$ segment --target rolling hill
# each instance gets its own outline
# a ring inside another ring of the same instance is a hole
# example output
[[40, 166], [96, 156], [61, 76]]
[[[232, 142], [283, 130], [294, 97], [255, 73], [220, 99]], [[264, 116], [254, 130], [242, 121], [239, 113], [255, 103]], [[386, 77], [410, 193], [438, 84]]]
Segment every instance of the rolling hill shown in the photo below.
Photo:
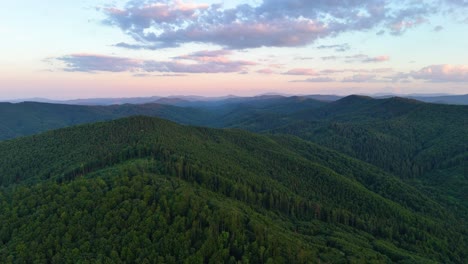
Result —
[[[293, 133], [301, 137], [334, 149], [375, 165], [423, 188], [428, 193], [437, 193], [440, 199], [460, 210], [467, 216], [468, 206], [466, 195], [468, 188], [468, 182], [466, 176], [466, 166], [468, 159], [468, 106], [454, 106], [422, 103], [407, 99], [393, 98], [382, 100], [358, 100], [351, 102], [350, 110], [345, 113], [337, 111], [327, 112], [321, 118], [313, 118], [309, 124], [296, 129]], [[343, 109], [348, 102], [337, 101], [335, 106], [329, 105], [326, 108]], [[292, 128], [284, 127], [277, 131], [287, 130]]]
[[199, 109], [183, 108], [175, 106], [158, 104], [147, 104], [135, 105], [129, 104], [105, 106], [89, 106], [26, 102], [17, 104], [7, 103], [0, 103], [0, 140], [4, 140], [24, 136], [35, 134], [49, 130], [80, 124], [109, 120], [136, 115], [156, 116], [173, 120], [180, 123], [202, 123], [206, 118], [210, 118], [210, 113], [204, 111]]
[[457, 211], [466, 219], [468, 215], [468, 181], [466, 174], [468, 159], [468, 106], [432, 104], [404, 98], [375, 99], [363, 96], [349, 96], [317, 108], [301, 110], [288, 114], [284, 114], [279, 117], [266, 114], [248, 116], [232, 121], [230, 127], [246, 129], [254, 132], [280, 134], [290, 134], [338, 151], [379, 167], [415, 186]]
[[292, 136], [260, 135], [234, 129], [225, 130], [185, 126], [156, 118], [133, 117], [123, 119], [56, 130], [33, 136], [0, 142], [0, 193], [1, 201], [0, 258], [13, 262], [125, 262], [256, 263], [365, 262], [436, 263], [462, 263], [466, 257], [466, 225], [455, 214], [418, 190], [379, 168]]
[[96, 106], [60, 104], [30, 102], [16, 103], [0, 103], [0, 141], [13, 138], [35, 134], [49, 130], [81, 124], [115, 119], [137, 115], [153, 116], [168, 119], [183, 124], [188, 124], [218, 127], [225, 127], [233, 125], [245, 117], [249, 118], [253, 115], [269, 115], [278, 116], [301, 110], [312, 109], [323, 106], [326, 102], [298, 97], [263, 96], [248, 98], [229, 98], [218, 101], [187, 101], [174, 98], [167, 98], [163, 100], [159, 100], [155, 103]]
[[273, 134], [290, 134], [335, 150], [358, 159], [372, 164], [402, 179], [457, 212], [466, 220], [468, 213], [468, 181], [466, 177], [466, 165], [468, 161], [468, 122], [468, 111], [466, 106], [430, 104], [410, 99], [396, 97], [380, 99], [362, 96], [350, 96], [331, 102], [318, 101], [307, 97], [285, 97], [274, 94], [250, 98], [234, 97], [224, 98], [217, 101], [178, 100], [173, 98], [168, 103], [181, 103], [185, 107], [158, 104], [98, 106], [78, 106], [34, 103], [0, 104], [0, 139], [7, 139], [73, 125], [136, 115], [156, 116], [172, 120], [182, 124], [187, 124], [223, 128], [239, 128], [255, 132]]

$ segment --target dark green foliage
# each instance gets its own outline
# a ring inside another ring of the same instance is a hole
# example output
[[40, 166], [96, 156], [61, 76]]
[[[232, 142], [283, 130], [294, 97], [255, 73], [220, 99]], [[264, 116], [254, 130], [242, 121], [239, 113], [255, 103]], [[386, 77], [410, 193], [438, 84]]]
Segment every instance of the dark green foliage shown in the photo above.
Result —
[[[218, 102], [195, 102], [185, 107], [181, 107], [156, 103], [151, 103], [138, 105], [128, 104], [121, 105], [101, 106], [67, 105], [29, 102], [15, 104], [7, 103], [0, 103], [0, 141], [33, 134], [50, 130], [74, 125], [115, 119], [137, 115], [153, 116], [168, 119], [182, 124], [203, 125], [215, 127], [228, 127], [242, 122], [252, 121], [252, 116], [271, 115], [270, 121], [282, 115], [303, 110], [317, 108], [326, 104], [325, 102], [299, 97], [290, 97], [266, 96], [249, 98], [235, 99]], [[266, 124], [259, 124], [256, 126], [263, 126]]]
[[0, 184], [4, 186], [0, 193], [2, 204], [0, 214], [3, 225], [0, 231], [1, 258], [18, 262], [47, 261], [60, 263], [81, 261], [102, 262], [189, 262], [295, 263], [326, 262], [340, 263], [365, 261], [379, 263], [386, 262], [416, 263], [445, 262], [461, 263], [466, 257], [466, 227], [454, 215], [416, 189], [378, 168], [293, 137], [261, 136], [238, 130], [220, 130], [183, 126], [159, 119], [139, 117], [125, 119], [52, 131], [39, 135], [0, 143]]
[[[468, 106], [455, 106], [427, 104], [409, 100], [396, 98], [383, 100], [366, 99], [363, 103], [361, 99], [345, 113], [340, 112], [328, 113], [324, 116], [295, 125], [276, 129], [275, 132], [290, 133], [340, 151], [364, 161], [371, 163], [392, 173], [409, 182], [420, 181], [419, 186], [433, 186], [437, 183], [443, 182], [453, 188], [437, 196], [438, 200], [448, 205], [455, 205], [454, 211], [461, 208], [465, 219], [468, 215], [468, 200], [462, 198], [458, 195], [453, 196], [453, 192], [460, 194], [468, 187], [466, 172], [463, 177], [462, 169], [453, 169], [468, 164]], [[443, 173], [450, 170], [451, 174]], [[454, 197], [458, 201], [453, 203]], [[434, 193], [429, 191], [430, 196]]]
[[[467, 170], [468, 158], [468, 106], [430, 104], [402, 98], [377, 99], [361, 96], [350, 96], [315, 109], [310, 109], [274, 117], [270, 115], [257, 116], [249, 121], [244, 118], [232, 126], [258, 132], [281, 134], [291, 134], [333, 149], [377, 166], [410, 183], [458, 213], [464, 219], [468, 219], [468, 199], [462, 196], [468, 188]], [[441, 183], [444, 188], [437, 188]]]
[[[264, 216], [239, 203], [222, 197], [199, 187], [188, 185], [180, 180], [144, 172], [142, 168], [148, 167], [148, 162], [138, 162], [101, 171], [91, 177], [78, 179], [70, 183], [62, 184], [51, 182], [39, 184], [33, 187], [19, 187], [14, 193], [7, 192], [5, 198], [9, 202], [3, 202], [0, 220], [5, 223], [0, 232], [2, 243], [6, 243], [0, 251], [0, 258], [6, 262], [47, 263], [76, 263], [81, 261], [104, 263], [149, 263], [157, 262], [166, 263], [238, 263], [264, 263], [273, 260], [277, 263], [306, 263], [320, 257], [321, 251], [325, 251], [325, 245], [313, 249], [298, 235], [275, 222], [272, 217]], [[331, 250], [331, 255], [338, 259], [344, 259], [337, 250]], [[385, 259], [384, 256], [376, 254], [375, 259]]]
[[131, 104], [106, 106], [91, 106], [69, 105], [27, 102], [17, 104], [5, 103], [0, 103], [0, 141], [17, 137], [35, 134], [54, 129], [80, 124], [109, 120], [136, 115], [156, 116], [170, 119], [177, 122], [190, 124], [203, 123], [205, 119], [210, 119], [210, 113], [200, 109], [184, 108], [174, 106], [157, 104], [129, 105]]

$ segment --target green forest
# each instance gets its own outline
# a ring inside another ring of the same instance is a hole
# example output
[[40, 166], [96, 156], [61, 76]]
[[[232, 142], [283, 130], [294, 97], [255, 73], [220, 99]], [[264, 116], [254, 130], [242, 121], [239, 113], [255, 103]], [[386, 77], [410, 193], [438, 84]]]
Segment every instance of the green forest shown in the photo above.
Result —
[[0, 111], [0, 139], [9, 139], [0, 142], [0, 262], [9, 263], [464, 263], [467, 258], [468, 175], [468, 107], [430, 104], [402, 98], [378, 99], [351, 95], [332, 103], [297, 97], [284, 99], [270, 98], [220, 104], [209, 104], [186, 107], [154, 104], [92, 107], [28, 103], [3, 105], [8, 111]]

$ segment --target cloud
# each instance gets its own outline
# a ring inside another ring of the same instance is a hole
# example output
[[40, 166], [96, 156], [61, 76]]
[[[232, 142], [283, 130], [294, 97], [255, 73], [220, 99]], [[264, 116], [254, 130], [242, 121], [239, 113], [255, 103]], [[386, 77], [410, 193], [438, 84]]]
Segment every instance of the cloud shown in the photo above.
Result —
[[447, 2], [455, 6], [464, 7], [468, 7], [468, 1], [466, 0], [447, 0]]
[[337, 52], [344, 52], [350, 49], [350, 45], [346, 43], [342, 44], [328, 45], [321, 45], [316, 48], [321, 49], [332, 49], [336, 51]]
[[165, 48], [177, 47], [177, 45], [168, 44], [160, 43], [150, 45], [148, 44], [131, 44], [123, 42], [119, 42], [121, 43], [114, 44], [113, 46], [123, 48], [137, 50], [143, 50], [141, 49], [150, 50], [156, 50], [160, 49]]
[[421, 1], [423, 4], [416, 6], [411, 6], [408, 8], [402, 10], [398, 10], [393, 16], [392, 18], [388, 20], [387, 25], [392, 35], [402, 35], [406, 31], [421, 24], [428, 22], [428, 19], [424, 16], [432, 12], [434, 13], [437, 11], [436, 7], [430, 5]]
[[[64, 62], [65, 66], [64, 70], [74, 72], [134, 72], [137, 74], [152, 72], [173, 73], [221, 73], [240, 72], [245, 71], [248, 66], [256, 65], [256, 63], [249, 61], [231, 60], [223, 55], [229, 54], [222, 51], [203, 51], [174, 58], [172, 61], [142, 60], [119, 57], [89, 54], [73, 54], [57, 58], [57, 60]], [[188, 59], [191, 62], [183, 62]]]
[[354, 54], [356, 55], [352, 55], [341, 57], [344, 58], [346, 62], [350, 63], [355, 62], [367, 62], [367, 61], [370, 57], [368, 55], [360, 54]]
[[381, 30], [377, 32], [376, 35], [384, 35], [386, 33], [385, 30]]
[[[131, 0], [122, 8], [103, 8], [106, 16], [105, 24], [118, 27], [128, 35], [134, 39], [135, 43], [119, 43], [115, 46], [136, 49], [146, 48], [152, 49], [176, 47], [186, 43], [206, 43], [218, 45], [230, 49], [240, 49], [264, 47], [295, 47], [308, 45], [322, 38], [333, 37], [346, 32], [363, 31], [371, 29], [388, 30], [395, 35], [403, 34], [406, 30], [427, 21], [427, 17], [435, 12], [434, 6], [431, 1], [406, 0], [404, 4], [397, 4], [389, 0], [344, 0], [324, 1], [296, 0], [292, 1], [280, 0], [264, 0], [256, 5], [248, 4], [239, 4], [231, 8], [225, 8], [220, 4], [207, 5], [203, 4], [187, 4], [180, 1], [173, 1], [167, 0], [155, 1]], [[347, 44], [323, 46], [322, 47], [343, 51], [349, 49]]]
[[116, 24], [123, 29], [133, 29], [138, 31], [143, 29], [150, 28], [153, 23], [161, 24], [166, 23], [168, 24], [173, 23], [182, 22], [188, 19], [195, 19], [201, 11], [208, 8], [209, 6], [205, 4], [188, 4], [177, 1], [152, 1], [153, 3], [146, 1], [130, 1], [125, 9], [111, 8], [104, 8], [105, 12], [113, 19], [108, 21]]
[[414, 71], [408, 74], [413, 78], [425, 80], [429, 82], [468, 82], [468, 65], [452, 65], [444, 64], [442, 65], [433, 65], [425, 67], [417, 71]]
[[354, 54], [356, 55], [342, 56], [329, 56], [321, 57], [322, 60], [339, 60], [339, 59], [343, 60], [348, 63], [374, 63], [385, 62], [390, 60], [390, 57], [387, 55], [376, 56], [372, 57], [368, 55], [362, 54]]
[[352, 74], [352, 75], [341, 79], [341, 82], [363, 83], [378, 82], [408, 83], [417, 80], [421, 80], [434, 83], [468, 83], [468, 65], [455, 65], [443, 64], [441, 65], [432, 65], [422, 68], [419, 70], [407, 72], [396, 72], [391, 68], [359, 69], [327, 69], [316, 71], [315, 75], [319, 77], [302, 80], [296, 80], [291, 82], [330, 82], [337, 81], [336, 77], [338, 77], [343, 74]]
[[233, 52], [226, 50], [203, 50], [205, 51], [200, 51], [185, 55], [174, 57], [174, 59], [193, 60], [193, 61], [204, 62], [228, 62], [229, 60], [230, 59], [225, 56], [233, 54], [231, 53]]
[[74, 54], [56, 58], [65, 63], [66, 67], [65, 70], [75, 72], [94, 72], [98, 71], [115, 72], [135, 71], [141, 68], [143, 64], [143, 61], [139, 60], [120, 57], [107, 56], [103, 55], [85, 54]]
[[330, 60], [336, 60], [342, 57], [336, 56], [325, 56], [320, 58], [325, 61]]
[[456, 18], [459, 22], [464, 23], [468, 23], [468, 14], [467, 10], [468, 6], [468, 1], [466, 0], [446, 0], [445, 2], [449, 3], [448, 4], [448, 8], [444, 11], [452, 17]]
[[348, 77], [347, 77], [342, 80], [342, 82], [355, 82], [359, 83], [366, 82], [376, 82], [376, 75], [370, 74], [359, 74]]
[[376, 63], [385, 62], [390, 60], [390, 57], [387, 55], [376, 56], [372, 57], [367, 55], [361, 54], [356, 54], [358, 55], [347, 56], [343, 57], [345, 58], [345, 62], [352, 63], [356, 62], [363, 63]]
[[439, 32], [443, 30], [445, 28], [443, 26], [439, 25], [433, 28], [434, 33], [435, 32]]
[[345, 69], [324, 69], [326, 70], [322, 70], [318, 73], [321, 74], [333, 74], [346, 72], [349, 70]]
[[144, 73], [140, 73], [138, 74], [134, 74], [133, 77], [184, 77], [188, 75], [186, 74], [150, 74]]
[[284, 67], [284, 64], [276, 63], [271, 64], [267, 65], [271, 68], [273, 68], [280, 69]]
[[151, 74], [143, 73], [137, 73], [139, 74], [134, 74], [133, 77], [151, 77], [152, 75]]
[[313, 78], [309, 78], [304, 80], [295, 80], [290, 82], [309, 82], [313, 83], [326, 82], [332, 82], [336, 81], [335, 79], [327, 77], [317, 77]]
[[394, 68], [377, 68], [373, 69], [361, 70], [361, 72], [366, 71], [366, 72], [377, 73], [387, 73], [395, 71], [392, 69]]
[[233, 54], [232, 53], [232, 52], [228, 50], [202, 50], [204, 51], [199, 51], [192, 53], [185, 57], [195, 58], [193, 57], [204, 58], [210, 57], [212, 58], [229, 55]]
[[296, 69], [292, 69], [288, 71], [283, 73], [283, 74], [288, 75], [316, 75], [316, 73], [313, 69], [297, 68]]
[[393, 74], [389, 76], [385, 76], [384, 79], [388, 80], [391, 82], [396, 83], [398, 82], [403, 83], [407, 83], [411, 82], [409, 79], [410, 77], [408, 73], [400, 72]]
[[427, 66], [416, 71], [406, 72], [399, 72], [395, 74], [385, 77], [384, 78], [389, 80], [393, 82], [409, 82], [414, 79], [419, 80], [423, 80], [428, 82], [439, 83], [468, 83], [468, 65], [455, 65], [444, 64], [440, 65], [433, 65]]
[[295, 57], [294, 60], [303, 60], [301, 61], [308, 60], [312, 60], [315, 58], [313, 57]]
[[[388, 82], [392, 81], [395, 82], [399, 81], [402, 82], [409, 78], [402, 74], [397, 77], [392, 68], [376, 68], [372, 69], [352, 68], [347, 68], [343, 69], [326, 69], [315, 71], [313, 75], [318, 76], [303, 80], [294, 80], [290, 82], [339, 82], [337, 81], [346, 82], [353, 82], [357, 83], [370, 82]], [[351, 74], [353, 75], [343, 78], [339, 78], [345, 74]], [[391, 74], [392, 72], [394, 75], [385, 77], [385, 75]]]
[[366, 69], [353, 68], [353, 69], [347, 68], [349, 69], [327, 69], [319, 71], [318, 74], [327, 74], [346, 73], [386, 73], [393, 72], [393, 69], [391, 68], [384, 68]]
[[[326, 69], [310, 72], [312, 76], [313, 75], [318, 77], [309, 78], [304, 80], [294, 80], [290, 82], [339, 82], [337, 81], [346, 82], [354, 82], [358, 83], [369, 82], [390, 82], [390, 80], [395, 82], [401, 80], [393, 80], [394, 76], [386, 77], [382, 76], [385, 74], [395, 73], [392, 68], [377, 68], [371, 69], [349, 68], [344, 69]], [[352, 74], [354, 75], [344, 78], [339, 78], [344, 74]], [[301, 71], [293, 71], [299, 75], [300, 75]], [[403, 78], [400, 75], [399, 78]]]
[[375, 63], [380, 62], [385, 62], [390, 60], [390, 57], [386, 55], [382, 55], [384, 56], [370, 57], [369, 57], [363, 60], [363, 62], [369, 62], [367, 63], [377, 62]]
[[271, 69], [267, 68], [264, 69], [261, 69], [257, 71], [257, 73], [264, 74], [268, 75], [273, 74], [276, 72]]

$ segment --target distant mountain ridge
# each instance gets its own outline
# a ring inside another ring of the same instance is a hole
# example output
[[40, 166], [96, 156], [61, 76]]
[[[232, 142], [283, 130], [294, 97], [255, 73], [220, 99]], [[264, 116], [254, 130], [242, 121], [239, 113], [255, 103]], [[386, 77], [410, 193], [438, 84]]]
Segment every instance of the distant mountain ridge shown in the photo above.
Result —
[[[250, 97], [230, 95], [218, 97], [192, 96], [177, 95], [164, 97], [160, 96], [125, 98], [94, 98], [84, 99], [62, 100], [52, 100], [44, 98], [35, 98], [8, 100], [2, 101], [5, 102], [17, 103], [22, 102], [36, 102], [62, 104], [83, 105], [110, 105], [133, 104], [160, 103], [181, 106], [181, 102], [198, 104], [210, 102], [214, 104], [221, 104], [226, 101], [240, 101], [244, 100], [246, 101], [258, 98], [267, 97], [302, 97], [322, 101], [327, 101], [329, 102], [338, 100], [347, 96], [314, 94], [308, 95], [262, 94], [262, 95], [254, 96]], [[468, 105], [468, 94], [460, 95], [443, 95], [439, 94], [427, 95], [410, 94], [406, 95], [402, 94], [390, 94], [378, 95], [367, 95], [377, 99], [395, 97], [403, 97], [429, 103], [447, 104]]]
[[410, 98], [421, 101], [426, 102], [432, 103], [447, 104], [468, 105], [468, 94], [464, 94], [466, 95], [457, 95], [449, 96], [451, 95], [443, 96], [430, 96], [432, 97], [426, 96], [410, 96], [407, 98]]
[[0, 103], [0, 140], [8, 139], [37, 133], [49, 130], [80, 124], [115, 119], [129, 116], [138, 115], [157, 116], [170, 119], [182, 123], [203, 123], [199, 118], [209, 118], [209, 113], [205, 113], [203, 110], [182, 108], [170, 105], [152, 104], [140, 104], [134, 105], [128, 104], [122, 105], [100, 106], [74, 105], [27, 102], [13, 104], [11, 103]]
[[325, 102], [305, 98], [297, 97], [261, 96], [262, 97], [242, 98], [231, 97], [220, 101], [190, 101], [177, 98], [167, 98], [159, 99], [156, 103], [112, 105], [86, 105], [58, 104], [31, 102], [13, 103], [0, 103], [0, 140], [10, 139], [15, 137], [29, 135], [49, 130], [80, 124], [108, 120], [137, 115], [155, 116], [168, 119], [183, 124], [223, 127], [227, 126], [230, 121], [236, 122], [243, 116], [249, 116], [254, 113], [260, 114], [267, 113], [274, 113], [281, 114], [302, 109], [310, 109], [322, 106]]

